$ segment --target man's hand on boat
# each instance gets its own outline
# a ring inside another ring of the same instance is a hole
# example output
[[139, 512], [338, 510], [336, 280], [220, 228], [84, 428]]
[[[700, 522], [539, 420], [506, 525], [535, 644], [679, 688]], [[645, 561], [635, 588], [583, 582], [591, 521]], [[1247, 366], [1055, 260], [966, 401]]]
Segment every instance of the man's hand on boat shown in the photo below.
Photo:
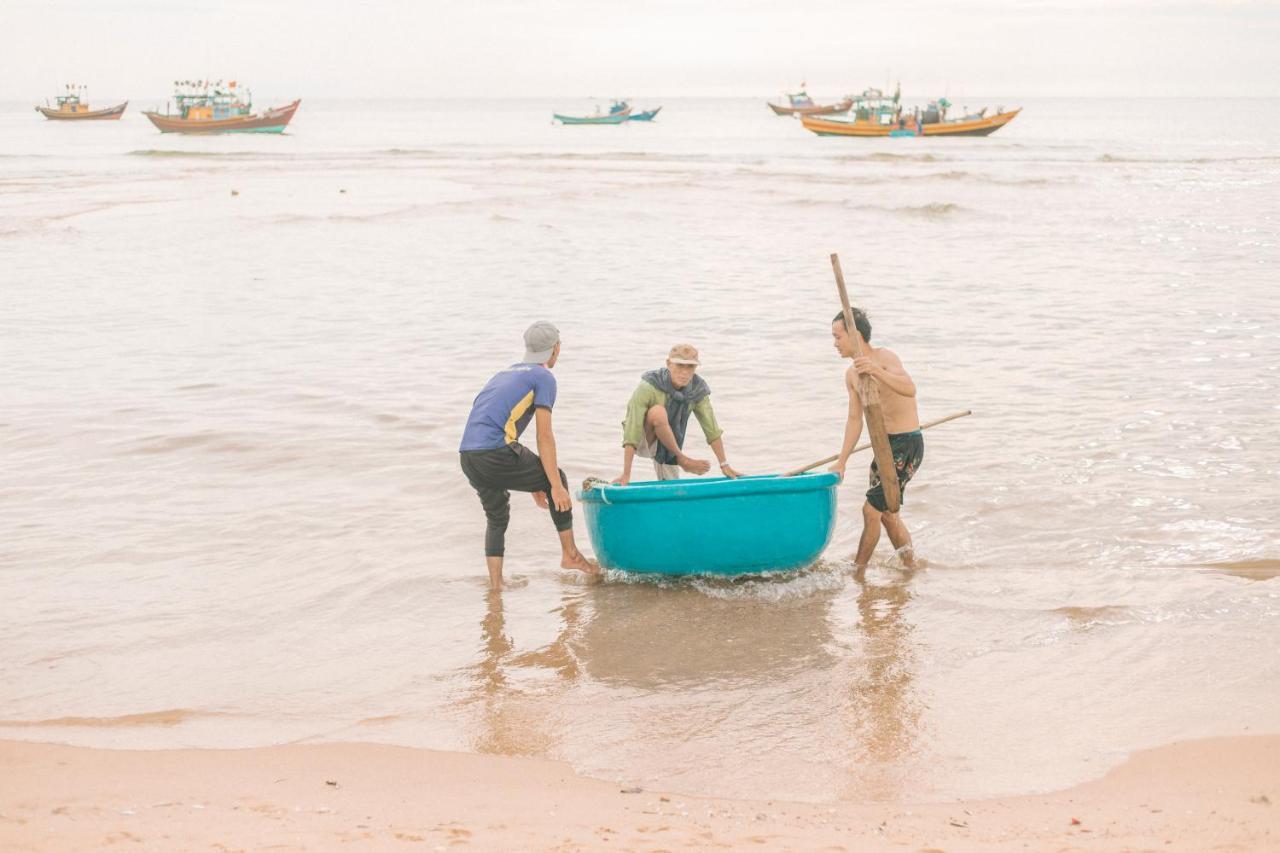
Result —
[[830, 472], [838, 474], [841, 483], [844, 481], [845, 475], [846, 464], [838, 462], [831, 465], [827, 470]]
[[630, 481], [630, 474], [625, 473], [615, 478], [612, 482], [613, 485], [624, 486], [628, 485]]

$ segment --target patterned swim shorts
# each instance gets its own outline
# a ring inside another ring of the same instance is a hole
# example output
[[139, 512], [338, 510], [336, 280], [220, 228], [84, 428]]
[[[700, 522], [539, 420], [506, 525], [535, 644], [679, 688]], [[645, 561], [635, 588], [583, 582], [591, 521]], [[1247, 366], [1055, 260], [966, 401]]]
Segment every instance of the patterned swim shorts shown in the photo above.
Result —
[[[905, 502], [905, 487], [915, 474], [923, 460], [924, 454], [923, 434], [919, 429], [911, 432], [894, 434], [889, 435], [901, 495]], [[870, 487], [866, 494], [866, 499], [875, 508], [881, 512], [887, 511], [887, 507], [877, 465], [874, 459], [870, 466]]]

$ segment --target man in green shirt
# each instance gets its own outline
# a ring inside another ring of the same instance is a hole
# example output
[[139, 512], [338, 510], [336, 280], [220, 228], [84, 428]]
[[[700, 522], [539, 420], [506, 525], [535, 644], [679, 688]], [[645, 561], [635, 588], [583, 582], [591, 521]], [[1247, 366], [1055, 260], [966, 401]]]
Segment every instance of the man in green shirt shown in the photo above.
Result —
[[711, 467], [707, 461], [688, 457], [682, 450], [690, 413], [696, 417], [710, 446], [717, 457], [722, 475], [731, 478], [741, 476], [727, 462], [722, 439], [723, 430], [719, 427], [709, 399], [710, 390], [706, 382], [695, 373], [699, 363], [697, 350], [687, 343], [672, 347], [664, 368], [646, 372], [629, 401], [623, 428], [624, 463], [622, 475], [614, 480], [615, 484], [626, 485], [630, 482], [633, 460], [636, 455], [652, 459], [658, 480], [677, 479], [681, 469], [695, 475], [705, 474]]

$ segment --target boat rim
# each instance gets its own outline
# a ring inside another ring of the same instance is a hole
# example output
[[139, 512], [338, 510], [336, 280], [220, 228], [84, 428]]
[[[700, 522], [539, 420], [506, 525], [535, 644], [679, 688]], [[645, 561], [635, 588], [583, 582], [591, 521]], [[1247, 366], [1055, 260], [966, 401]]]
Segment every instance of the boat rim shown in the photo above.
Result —
[[579, 494], [582, 502], [604, 504], [734, 498], [806, 492], [832, 488], [840, 482], [838, 475], [829, 471], [788, 476], [778, 474], [752, 475], [731, 479], [723, 477], [634, 482], [626, 486], [607, 484], [595, 485]]

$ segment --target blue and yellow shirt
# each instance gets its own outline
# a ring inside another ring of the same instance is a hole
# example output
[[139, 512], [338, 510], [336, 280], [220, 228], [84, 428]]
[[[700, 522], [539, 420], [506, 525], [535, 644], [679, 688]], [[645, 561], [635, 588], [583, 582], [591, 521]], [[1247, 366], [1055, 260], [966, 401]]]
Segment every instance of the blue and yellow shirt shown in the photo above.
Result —
[[551, 371], [540, 364], [518, 363], [496, 374], [484, 387], [475, 399], [463, 434], [460, 451], [485, 450], [494, 449], [516, 442], [530, 422], [537, 407], [553, 408], [556, 397], [556, 381]]

